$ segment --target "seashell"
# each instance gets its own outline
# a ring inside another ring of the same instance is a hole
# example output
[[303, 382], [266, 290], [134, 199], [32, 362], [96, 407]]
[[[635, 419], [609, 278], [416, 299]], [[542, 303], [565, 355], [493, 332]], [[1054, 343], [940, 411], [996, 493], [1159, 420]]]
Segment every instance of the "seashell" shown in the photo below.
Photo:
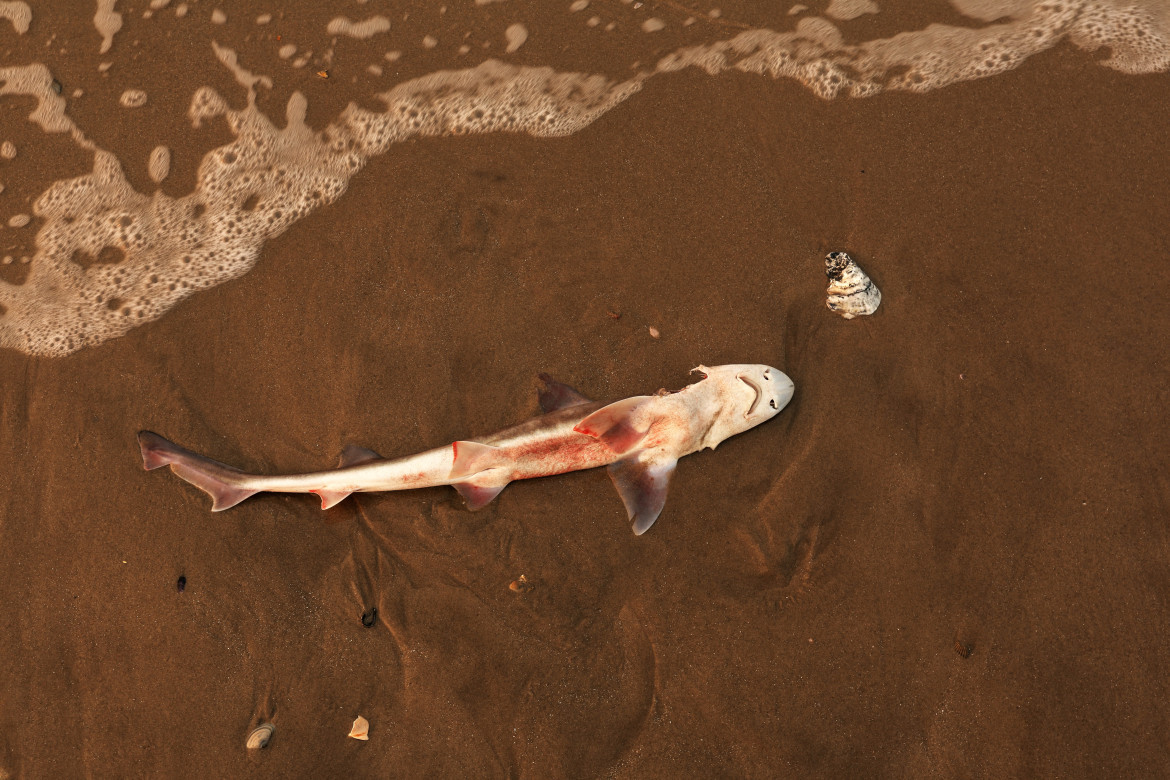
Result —
[[268, 745], [275, 731], [275, 725], [269, 722], [266, 722], [253, 729], [248, 736], [246, 744], [248, 749], [263, 749]]
[[826, 274], [829, 280], [827, 291], [827, 307], [847, 319], [871, 314], [878, 309], [881, 299], [880, 290], [848, 254], [844, 252], [831, 252], [826, 257]]
[[359, 715], [354, 722], [348, 737], [359, 740], [368, 741], [369, 722], [363, 717]]

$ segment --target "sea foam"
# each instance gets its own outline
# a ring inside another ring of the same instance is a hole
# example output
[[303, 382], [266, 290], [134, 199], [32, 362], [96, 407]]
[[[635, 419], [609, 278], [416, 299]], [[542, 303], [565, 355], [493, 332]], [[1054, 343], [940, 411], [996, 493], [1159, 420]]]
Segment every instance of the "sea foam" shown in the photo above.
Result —
[[[351, 104], [321, 132], [305, 125], [307, 100], [295, 91], [287, 102], [284, 128], [276, 127], [255, 105], [256, 88], [271, 88], [272, 79], [246, 69], [233, 49], [213, 43], [214, 54], [248, 93], [247, 106], [237, 110], [210, 87], [196, 89], [187, 113], [194, 126], [223, 117], [235, 138], [202, 158], [193, 192], [182, 197], [137, 192], [127, 181], [120, 161], [110, 152], [96, 147], [69, 118], [48, 68], [38, 64], [0, 68], [0, 95], [26, 95], [37, 99], [29, 118], [48, 133], [65, 133], [95, 156], [91, 173], [50, 184], [33, 206], [40, 224], [35, 253], [22, 285], [0, 281], [0, 345], [34, 355], [61, 356], [115, 337], [159, 317], [189, 295], [243, 275], [256, 264], [265, 243], [320, 206], [336, 201], [369, 159], [412, 137], [504, 132], [559, 137], [577, 132], [637, 93], [655, 75], [691, 68], [715, 75], [729, 70], [797, 80], [822, 98], [871, 96], [886, 90], [925, 91], [1001, 73], [1065, 39], [1088, 51], [1108, 46], [1111, 54], [1101, 64], [1132, 74], [1170, 69], [1170, 5], [1051, 0], [955, 0], [956, 9], [984, 25], [965, 28], [938, 24], [882, 39], [847, 45], [838, 27], [826, 17], [803, 16], [792, 30], [749, 29], [713, 42], [681, 47], [626, 79], [485, 60], [474, 67], [436, 72], [406, 81], [378, 95], [386, 110], [372, 111]], [[119, 28], [111, 3], [102, 1], [95, 19], [105, 49]], [[694, 18], [659, 23], [662, 10], [637, 22], [655, 40], [669, 28], [687, 29]], [[169, 151], [161, 145], [151, 153], [150, 176], [156, 183], [168, 176]], [[346, 26], [334, 19], [328, 32], [361, 38], [389, 25]], [[839, 19], [875, 11], [872, 2], [834, 3]], [[20, 4], [6, 4], [17, 30], [27, 27]], [[286, 43], [279, 56], [289, 58], [296, 50]], [[508, 49], [515, 49], [518, 36], [511, 32]]]

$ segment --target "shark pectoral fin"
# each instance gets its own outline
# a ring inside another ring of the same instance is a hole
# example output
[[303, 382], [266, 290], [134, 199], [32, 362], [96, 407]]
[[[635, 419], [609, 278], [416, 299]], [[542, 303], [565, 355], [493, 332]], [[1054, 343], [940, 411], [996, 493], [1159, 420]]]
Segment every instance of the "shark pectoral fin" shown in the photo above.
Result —
[[498, 466], [498, 448], [477, 442], [467, 441], [457, 441], [452, 444], [453, 452], [453, 463], [450, 477], [453, 481], [462, 479], [494, 467]]
[[662, 511], [667, 496], [670, 480], [677, 463], [676, 459], [641, 461], [634, 456], [608, 465], [609, 474], [624, 503], [635, 534], [640, 536], [652, 526]]
[[338, 504], [350, 495], [353, 491], [310, 490], [310, 492], [318, 496], [321, 500], [322, 510], [327, 510]]
[[507, 484], [487, 486], [468, 482], [459, 482], [452, 485], [463, 498], [467, 507], [471, 511], [476, 511], [486, 506], [499, 495]]
[[543, 412], [547, 413], [575, 406], [591, 403], [591, 400], [587, 398], [568, 385], [558, 382], [547, 374], [541, 373], [537, 376], [546, 386], [538, 391], [539, 404]]
[[634, 425], [633, 414], [641, 405], [652, 398], [643, 396], [629, 398], [608, 405], [588, 416], [575, 426], [574, 431], [600, 440], [616, 454], [623, 454], [634, 448], [646, 435], [648, 428], [640, 429]]
[[351, 444], [349, 444], [344, 447], [340, 456], [339, 464], [339, 468], [344, 468], [369, 462], [384, 460], [382, 456], [371, 450]]

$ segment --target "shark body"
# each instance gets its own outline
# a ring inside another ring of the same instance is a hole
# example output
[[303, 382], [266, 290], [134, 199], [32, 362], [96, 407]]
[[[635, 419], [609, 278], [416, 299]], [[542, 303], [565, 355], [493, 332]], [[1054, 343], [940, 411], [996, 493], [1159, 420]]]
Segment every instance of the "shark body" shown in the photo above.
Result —
[[185, 449], [148, 430], [137, 434], [146, 470], [169, 465], [174, 473], [212, 496], [214, 512], [226, 509], [261, 491], [317, 494], [326, 510], [354, 492], [371, 492], [453, 485], [473, 511], [487, 505], [512, 481], [607, 466], [638, 536], [648, 530], [662, 511], [676, 460], [752, 428], [778, 414], [792, 398], [795, 386], [785, 374], [764, 364], [734, 364], [693, 370], [704, 375], [700, 381], [674, 393], [632, 397], [609, 404], [594, 402], [544, 374], [540, 402], [544, 414], [489, 436], [463, 441], [397, 459], [386, 459], [369, 450], [347, 446], [338, 469], [300, 474], [267, 476], [248, 473]]

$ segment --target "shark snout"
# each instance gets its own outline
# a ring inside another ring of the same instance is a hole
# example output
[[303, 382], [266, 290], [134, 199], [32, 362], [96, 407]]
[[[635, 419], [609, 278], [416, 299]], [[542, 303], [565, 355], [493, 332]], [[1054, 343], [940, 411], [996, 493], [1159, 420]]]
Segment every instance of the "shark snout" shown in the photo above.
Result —
[[794, 383], [786, 374], [772, 367], [760, 365], [738, 373], [736, 377], [754, 391], [755, 397], [749, 408], [743, 415], [746, 420], [768, 419], [781, 411], [790, 401], [794, 393]]

